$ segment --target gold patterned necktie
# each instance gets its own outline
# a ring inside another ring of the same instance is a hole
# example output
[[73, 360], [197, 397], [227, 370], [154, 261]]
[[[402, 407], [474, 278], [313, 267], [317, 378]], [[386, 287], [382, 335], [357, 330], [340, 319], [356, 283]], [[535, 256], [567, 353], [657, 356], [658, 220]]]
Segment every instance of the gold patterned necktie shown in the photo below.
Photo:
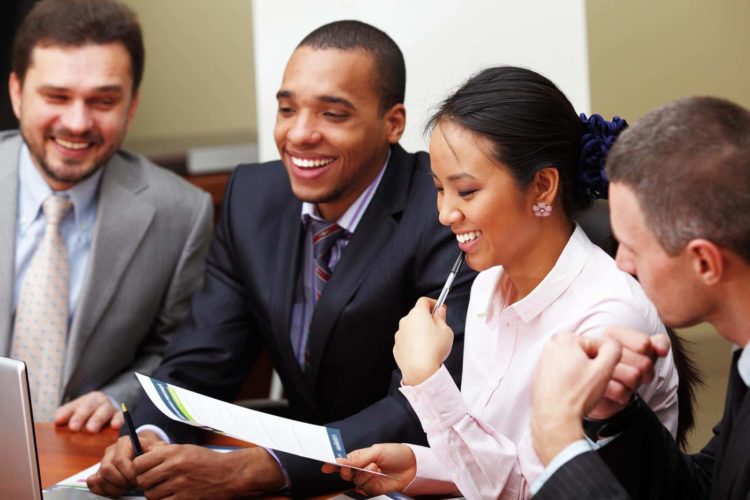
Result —
[[73, 206], [69, 199], [51, 194], [43, 203], [46, 225], [43, 237], [32, 258], [23, 281], [16, 309], [14, 329], [11, 351], [11, 357], [22, 360], [27, 364], [33, 412], [35, 421], [51, 421], [60, 400], [60, 389], [67, 336], [69, 283], [69, 266], [67, 249], [59, 229], [60, 222]]

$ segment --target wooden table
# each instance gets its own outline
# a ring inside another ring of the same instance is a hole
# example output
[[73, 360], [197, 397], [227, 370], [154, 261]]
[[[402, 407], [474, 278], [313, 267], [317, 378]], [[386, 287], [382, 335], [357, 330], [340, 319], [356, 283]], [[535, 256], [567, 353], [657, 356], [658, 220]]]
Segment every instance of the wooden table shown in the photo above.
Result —
[[[57, 427], [51, 423], [35, 423], [35, 428], [42, 484], [43, 488], [47, 488], [99, 462], [106, 447], [115, 442], [119, 436], [119, 432], [109, 429], [97, 434], [80, 433], [71, 432], [65, 427]], [[210, 444], [229, 446], [252, 446], [245, 442], [218, 435], [209, 440]], [[318, 499], [328, 498], [324, 496]]]
[[115, 442], [119, 435], [116, 431], [108, 429], [98, 434], [79, 433], [71, 432], [65, 427], [57, 427], [51, 423], [35, 423], [35, 429], [41, 476], [42, 486], [46, 488], [100, 461], [104, 450], [107, 446]]

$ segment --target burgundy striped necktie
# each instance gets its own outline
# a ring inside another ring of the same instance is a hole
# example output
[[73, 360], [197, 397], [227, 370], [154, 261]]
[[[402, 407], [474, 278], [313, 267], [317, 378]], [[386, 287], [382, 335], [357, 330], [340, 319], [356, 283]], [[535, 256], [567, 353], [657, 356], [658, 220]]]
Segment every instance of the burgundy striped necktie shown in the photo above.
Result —
[[326, 221], [320, 221], [312, 220], [313, 236], [313, 247], [315, 283], [315, 303], [319, 300], [325, 286], [331, 277], [332, 271], [330, 265], [331, 253], [332, 249], [336, 243], [346, 232], [337, 224]]

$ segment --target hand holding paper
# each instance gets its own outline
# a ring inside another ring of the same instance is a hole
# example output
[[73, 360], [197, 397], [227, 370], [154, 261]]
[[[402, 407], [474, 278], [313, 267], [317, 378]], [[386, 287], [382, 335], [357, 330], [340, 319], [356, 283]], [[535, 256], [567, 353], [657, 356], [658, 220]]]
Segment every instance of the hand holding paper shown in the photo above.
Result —
[[[339, 472], [342, 479], [353, 482], [362, 490], [369, 495], [377, 495], [397, 491], [403, 491], [414, 479], [416, 475], [416, 458], [411, 449], [407, 445], [392, 443], [376, 444], [370, 447], [351, 452], [346, 459], [339, 459], [340, 468]], [[326, 473], [332, 473], [338, 471], [332, 465], [324, 464], [321, 470]], [[385, 475], [377, 475], [372, 472], [379, 472]]]
[[255, 444], [260, 447], [276, 450], [336, 465], [337, 458], [346, 458], [342, 437], [338, 429], [305, 423], [252, 410], [221, 401], [144, 376], [136, 373], [137, 378], [156, 407], [171, 419], [220, 433]]

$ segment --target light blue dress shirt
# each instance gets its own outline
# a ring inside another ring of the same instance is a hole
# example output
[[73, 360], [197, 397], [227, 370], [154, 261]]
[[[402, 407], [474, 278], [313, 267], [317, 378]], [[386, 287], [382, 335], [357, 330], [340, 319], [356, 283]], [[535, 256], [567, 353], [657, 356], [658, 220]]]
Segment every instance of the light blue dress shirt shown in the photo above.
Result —
[[[53, 192], [34, 164], [27, 147], [24, 143], [19, 154], [19, 180], [15, 253], [15, 277], [13, 301], [14, 316], [24, 277], [34, 254], [45, 232], [46, 218], [42, 209], [43, 202]], [[68, 326], [72, 322], [80, 294], [89, 257], [98, 202], [98, 193], [103, 169], [99, 169], [94, 175], [67, 190], [55, 193], [69, 198], [73, 204], [71, 211], [62, 220], [60, 230], [68, 251], [69, 265], [69, 311]]]

